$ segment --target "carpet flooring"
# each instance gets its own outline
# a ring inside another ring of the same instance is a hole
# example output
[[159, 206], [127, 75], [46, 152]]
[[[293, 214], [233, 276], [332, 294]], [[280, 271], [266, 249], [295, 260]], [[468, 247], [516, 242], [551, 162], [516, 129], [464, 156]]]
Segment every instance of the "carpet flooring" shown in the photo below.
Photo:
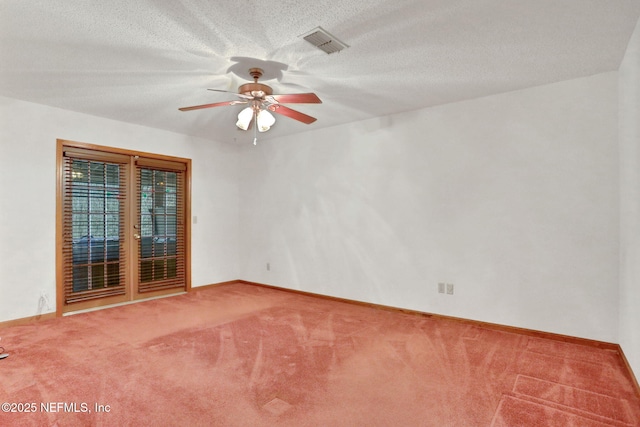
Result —
[[0, 426], [439, 426], [564, 426], [640, 426], [640, 401], [618, 352], [502, 331], [447, 319], [389, 311], [240, 283], [194, 291], [183, 295], [0, 329], [1, 344], [11, 356], [0, 361]]

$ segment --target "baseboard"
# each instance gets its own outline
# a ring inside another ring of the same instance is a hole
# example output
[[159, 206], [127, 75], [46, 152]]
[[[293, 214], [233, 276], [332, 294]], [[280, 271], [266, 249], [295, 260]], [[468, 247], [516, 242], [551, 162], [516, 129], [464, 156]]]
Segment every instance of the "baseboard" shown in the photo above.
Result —
[[193, 292], [203, 290], [215, 288], [227, 285], [237, 284], [239, 283], [246, 284], [250, 284], [252, 283], [242, 280], [232, 280], [230, 281], [220, 282], [201, 286], [193, 287], [193, 285], [189, 291], [189, 292]]
[[540, 331], [529, 329], [467, 319], [424, 312], [413, 310], [343, 298], [314, 293], [255, 282], [243, 280], [237, 280], [220, 284], [211, 285], [212, 287], [227, 284], [240, 283], [274, 289], [297, 294], [330, 300], [332, 301], [358, 305], [382, 310], [402, 313], [431, 318], [439, 318], [473, 325], [484, 328], [534, 337], [548, 339], [568, 343], [588, 346], [615, 352], [619, 354], [625, 366], [631, 382], [634, 387], [636, 395], [640, 398], [640, 385], [620, 345], [618, 344]]
[[44, 320], [56, 318], [57, 316], [55, 312], [50, 312], [52, 313], [47, 313], [39, 315], [28, 317], [15, 319], [7, 321], [0, 322], [0, 328], [15, 326], [19, 326], [33, 323]]

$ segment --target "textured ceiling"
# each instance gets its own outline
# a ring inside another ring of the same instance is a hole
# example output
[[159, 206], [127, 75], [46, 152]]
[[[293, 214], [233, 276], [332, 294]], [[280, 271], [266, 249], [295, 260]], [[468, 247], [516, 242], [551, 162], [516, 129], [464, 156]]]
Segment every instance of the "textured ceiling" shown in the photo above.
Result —
[[[275, 93], [315, 92], [324, 102], [320, 105], [288, 105], [319, 119], [309, 126], [281, 116], [269, 132], [261, 135], [262, 139], [549, 83], [618, 69], [627, 44], [640, 13], [640, 0], [317, 0], [312, 2], [241, 0], [120, 0], [100, 1], [74, 0], [0, 0], [0, 95], [94, 115], [222, 141], [251, 141], [251, 134], [235, 129], [235, 117], [242, 106], [179, 112], [178, 107], [232, 100], [234, 95], [205, 90], [210, 87], [236, 92], [237, 86], [249, 80], [248, 67], [263, 67], [267, 73], [263, 82], [272, 86]], [[300, 37], [320, 25], [351, 47], [329, 56]]]

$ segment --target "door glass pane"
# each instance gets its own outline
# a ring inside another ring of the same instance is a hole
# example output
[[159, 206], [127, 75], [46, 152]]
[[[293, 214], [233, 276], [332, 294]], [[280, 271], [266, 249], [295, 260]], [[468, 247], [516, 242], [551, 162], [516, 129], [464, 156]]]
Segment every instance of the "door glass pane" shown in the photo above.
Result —
[[120, 165], [95, 161], [74, 159], [71, 164], [71, 201], [73, 269], [73, 293], [120, 285], [119, 257], [120, 213]]
[[151, 282], [177, 278], [177, 249], [178, 210], [177, 205], [178, 177], [176, 172], [142, 168], [140, 172], [140, 186], [139, 190], [140, 216], [139, 220], [141, 233], [140, 246], [140, 282]]
[[[168, 259], [167, 260], [167, 277], [169, 278], [173, 278], [177, 277], [177, 270], [176, 259], [174, 258], [170, 258]], [[175, 250], [175, 245], [174, 248]]]
[[148, 261], [144, 260], [140, 262], [140, 281], [144, 283], [153, 281], [152, 265], [152, 261]]

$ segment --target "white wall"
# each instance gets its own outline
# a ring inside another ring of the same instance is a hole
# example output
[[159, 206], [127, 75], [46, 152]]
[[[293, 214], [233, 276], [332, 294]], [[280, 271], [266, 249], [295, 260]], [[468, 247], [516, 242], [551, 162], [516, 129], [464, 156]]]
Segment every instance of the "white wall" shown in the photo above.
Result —
[[[619, 248], [617, 116], [617, 72], [610, 73], [321, 130], [243, 147], [240, 192], [241, 275], [244, 279], [357, 300], [613, 342], [618, 341], [618, 252]], [[453, 297], [437, 293], [437, 282], [450, 282], [456, 286]]]
[[637, 377], [640, 378], [640, 20], [631, 39], [619, 72], [620, 80], [619, 89], [620, 109], [620, 158], [621, 172], [620, 176], [621, 206], [620, 309], [620, 343]]
[[[55, 280], [56, 138], [189, 158], [192, 158], [192, 214], [198, 217], [197, 224], [192, 224], [192, 287], [239, 278], [237, 237], [238, 227], [238, 150], [235, 146], [95, 117], [16, 100], [0, 97], [0, 219], [0, 321], [32, 316], [37, 314], [55, 311]], [[41, 291], [47, 293], [52, 300], [49, 307], [38, 306]]]

